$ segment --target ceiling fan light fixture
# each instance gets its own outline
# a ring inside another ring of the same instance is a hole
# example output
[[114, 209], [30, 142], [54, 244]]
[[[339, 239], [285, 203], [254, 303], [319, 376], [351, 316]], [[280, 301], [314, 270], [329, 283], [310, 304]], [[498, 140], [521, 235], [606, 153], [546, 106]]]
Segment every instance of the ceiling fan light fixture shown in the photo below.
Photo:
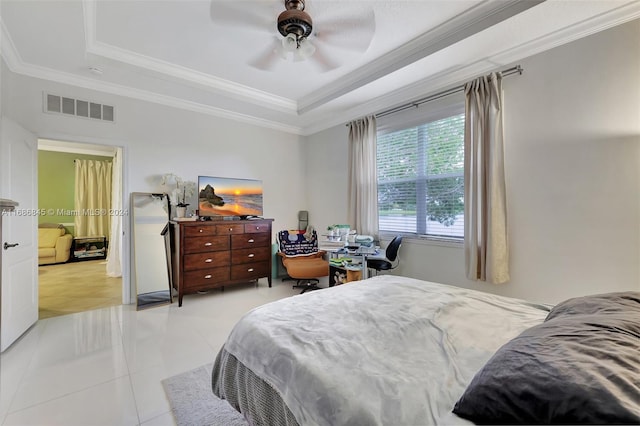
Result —
[[304, 11], [305, 5], [304, 0], [285, 0], [285, 11], [278, 16], [277, 23], [278, 30], [284, 38], [282, 41], [282, 56], [286, 58], [289, 53], [293, 53], [294, 60], [302, 60], [312, 55], [315, 48], [307, 42], [307, 37], [311, 34], [313, 27], [311, 17]]
[[282, 39], [282, 44], [283, 52], [295, 52], [298, 48], [298, 40], [296, 35], [292, 33], [285, 35], [287, 36]]
[[307, 38], [301, 38], [298, 43], [298, 48], [295, 53], [300, 59], [298, 60], [303, 60], [308, 58], [312, 56], [315, 52], [316, 48]]

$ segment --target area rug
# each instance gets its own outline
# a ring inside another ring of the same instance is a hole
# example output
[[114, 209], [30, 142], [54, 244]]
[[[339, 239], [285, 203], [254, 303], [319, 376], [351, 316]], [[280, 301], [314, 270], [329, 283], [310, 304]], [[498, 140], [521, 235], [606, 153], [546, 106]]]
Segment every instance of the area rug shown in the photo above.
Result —
[[192, 370], [173, 376], [162, 381], [166, 393], [178, 426], [248, 426], [243, 416], [230, 406], [227, 402], [216, 397], [211, 390], [211, 379], [212, 363]]

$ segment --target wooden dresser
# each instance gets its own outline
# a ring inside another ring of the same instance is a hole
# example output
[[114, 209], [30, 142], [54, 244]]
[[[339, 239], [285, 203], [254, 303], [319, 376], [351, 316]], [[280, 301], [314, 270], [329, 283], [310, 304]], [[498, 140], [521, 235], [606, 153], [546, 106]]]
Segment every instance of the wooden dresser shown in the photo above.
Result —
[[172, 269], [173, 287], [178, 292], [179, 306], [182, 306], [183, 295], [221, 287], [232, 284], [249, 282], [264, 277], [268, 278], [269, 287], [272, 286], [271, 272], [272, 268], [271, 237], [271, 226], [273, 219], [252, 220], [177, 222], [171, 222], [172, 230]]

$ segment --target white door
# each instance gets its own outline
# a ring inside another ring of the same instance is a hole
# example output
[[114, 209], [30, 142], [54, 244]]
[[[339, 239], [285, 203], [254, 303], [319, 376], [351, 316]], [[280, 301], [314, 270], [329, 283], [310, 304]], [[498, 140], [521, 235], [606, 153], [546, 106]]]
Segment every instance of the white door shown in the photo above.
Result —
[[8, 347], [36, 322], [38, 318], [37, 241], [37, 141], [35, 136], [8, 118], [2, 117], [0, 137], [0, 198], [7, 198], [18, 202], [15, 212], [4, 214], [2, 222], [2, 269], [2, 277], [0, 323], [0, 351], [4, 351]]

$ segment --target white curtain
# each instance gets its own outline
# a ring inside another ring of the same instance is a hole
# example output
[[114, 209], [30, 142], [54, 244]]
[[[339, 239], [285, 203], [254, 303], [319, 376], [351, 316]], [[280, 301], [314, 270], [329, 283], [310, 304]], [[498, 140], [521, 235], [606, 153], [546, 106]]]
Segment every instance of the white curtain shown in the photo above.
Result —
[[509, 272], [509, 249], [508, 245], [504, 158], [502, 76], [499, 72], [473, 80], [465, 85], [466, 100], [465, 105], [465, 195], [465, 252], [466, 274], [469, 279], [491, 282], [496, 284], [506, 282], [510, 279]]
[[376, 162], [376, 135], [377, 131], [376, 120], [374, 116], [371, 116], [349, 123], [349, 167], [348, 219], [351, 226], [360, 234], [373, 236], [377, 239], [378, 231], [377, 175]]
[[75, 236], [110, 236], [110, 225], [112, 181], [112, 165], [111, 161], [85, 160], [75, 159], [75, 166]]
[[106, 268], [108, 277], [122, 277], [122, 223], [124, 215], [122, 201], [122, 183], [121, 179], [122, 173], [122, 149], [118, 148], [112, 162], [112, 181], [111, 204], [113, 212], [111, 219], [109, 243]]

